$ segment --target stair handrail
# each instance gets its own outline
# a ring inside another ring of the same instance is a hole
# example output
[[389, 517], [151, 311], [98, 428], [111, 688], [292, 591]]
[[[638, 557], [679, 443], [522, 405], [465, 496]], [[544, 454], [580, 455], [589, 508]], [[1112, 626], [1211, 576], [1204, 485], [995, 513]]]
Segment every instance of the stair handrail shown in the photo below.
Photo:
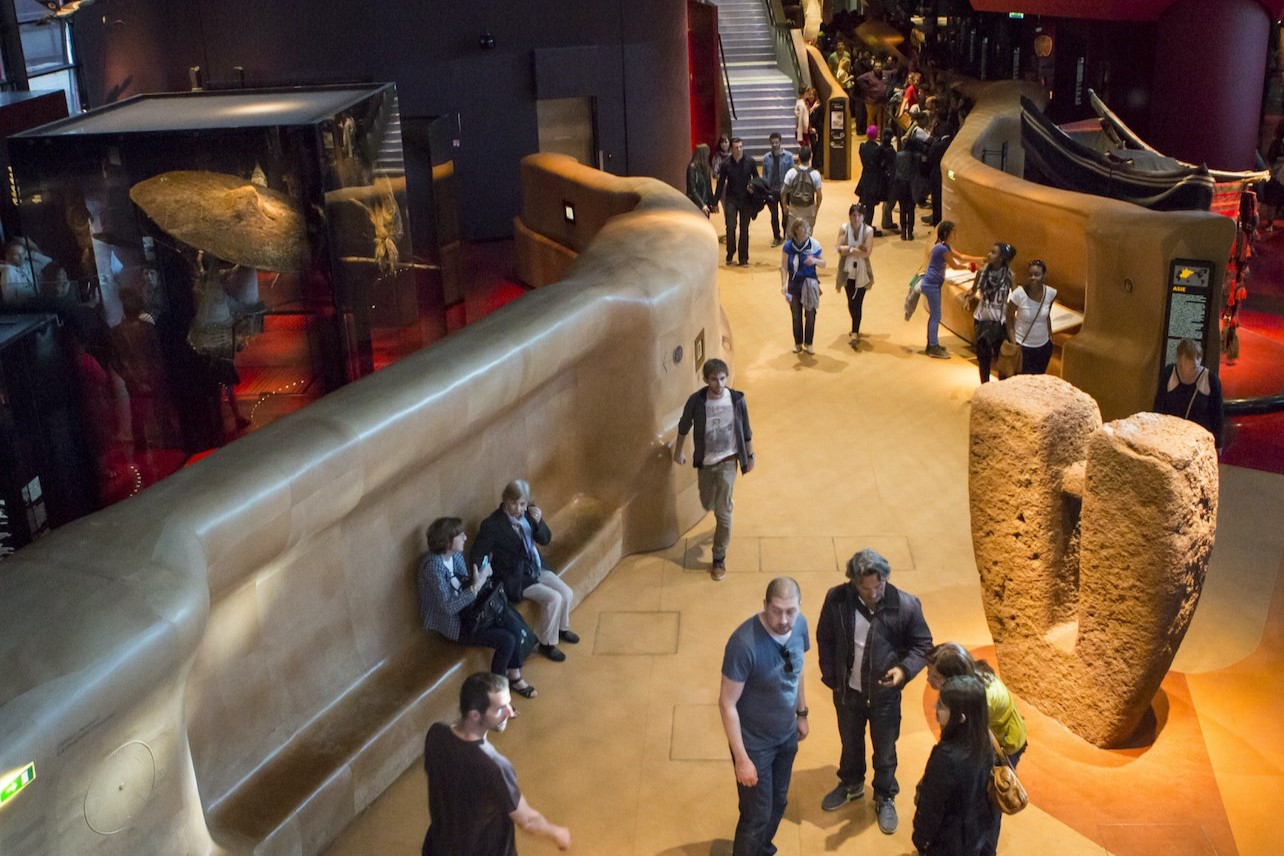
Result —
[[782, 72], [791, 77], [796, 88], [812, 85], [805, 64], [800, 57], [800, 51], [805, 50], [805, 43], [802, 38], [801, 30], [795, 28], [785, 14], [781, 0], [764, 0], [773, 37], [773, 45], [778, 66]]
[[721, 33], [719, 32], [717, 37], [719, 50], [720, 62], [724, 85], [730, 108], [732, 119], [738, 118], [735, 107], [733, 94], [730, 80], [727, 68], [727, 61], [725, 55]]

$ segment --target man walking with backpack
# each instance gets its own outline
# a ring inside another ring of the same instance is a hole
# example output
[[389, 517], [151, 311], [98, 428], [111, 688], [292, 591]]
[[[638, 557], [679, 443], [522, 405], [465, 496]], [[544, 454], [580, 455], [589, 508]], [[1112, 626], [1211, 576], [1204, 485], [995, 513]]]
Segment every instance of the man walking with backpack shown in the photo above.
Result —
[[810, 147], [804, 145], [799, 152], [798, 165], [792, 168], [786, 173], [781, 191], [781, 197], [786, 221], [794, 217], [807, 222], [809, 234], [814, 230], [817, 214], [823, 198], [821, 177], [819, 172], [811, 167], [812, 152]]

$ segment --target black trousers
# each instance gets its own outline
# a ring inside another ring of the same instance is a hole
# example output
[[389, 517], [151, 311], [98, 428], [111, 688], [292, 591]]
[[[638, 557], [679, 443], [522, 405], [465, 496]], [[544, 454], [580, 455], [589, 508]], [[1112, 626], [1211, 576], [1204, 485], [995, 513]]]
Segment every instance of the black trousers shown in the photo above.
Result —
[[795, 279], [788, 285], [793, 335], [795, 345], [813, 345], [816, 314], [816, 309], [804, 310], [802, 303], [802, 281]]
[[913, 232], [915, 213], [915, 208], [911, 183], [906, 181], [898, 181], [894, 186], [894, 195], [897, 201], [899, 211], [900, 229], [902, 236], [913, 238]]
[[867, 288], [856, 288], [854, 280], [849, 279], [845, 286], [848, 307], [851, 318], [851, 333], [859, 333], [862, 319], [863, 302]]
[[1022, 361], [1021, 374], [1041, 374], [1045, 373], [1053, 351], [1053, 344], [1050, 338], [1043, 346], [1035, 347], [1029, 347], [1022, 345]]
[[[748, 259], [749, 235], [749, 202], [736, 200], [728, 196], [723, 200], [726, 228], [726, 260], [730, 262], [733, 255], [733, 249], [737, 251], [739, 263], [747, 263]], [[738, 239], [733, 245], [733, 239], [736, 234], [737, 219], [739, 223]]]
[[990, 379], [991, 369], [994, 358], [998, 356], [1001, 343], [1006, 337], [1003, 323], [991, 320], [976, 320], [974, 327], [974, 346], [977, 356], [980, 375], [980, 381], [983, 385]]
[[770, 214], [770, 218], [773, 236], [773, 239], [778, 241], [782, 240], [782, 235], [787, 232], [789, 217], [787, 213], [785, 213], [782, 220], [781, 213], [782, 205], [777, 195], [767, 201], [766, 206]]

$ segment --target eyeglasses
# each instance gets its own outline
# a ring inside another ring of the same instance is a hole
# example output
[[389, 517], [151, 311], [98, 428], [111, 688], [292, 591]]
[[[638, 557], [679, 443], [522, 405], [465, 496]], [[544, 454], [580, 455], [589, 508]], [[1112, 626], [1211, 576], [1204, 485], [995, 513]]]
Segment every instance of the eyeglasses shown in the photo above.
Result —
[[784, 673], [791, 676], [794, 674], [794, 666], [791, 655], [787, 647], [782, 645], [780, 649], [784, 666]]

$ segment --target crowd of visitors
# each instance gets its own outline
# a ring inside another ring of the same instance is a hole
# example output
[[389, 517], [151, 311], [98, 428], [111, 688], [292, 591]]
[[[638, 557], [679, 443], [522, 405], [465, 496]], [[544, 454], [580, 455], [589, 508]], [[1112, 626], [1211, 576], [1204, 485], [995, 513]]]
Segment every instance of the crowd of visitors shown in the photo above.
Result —
[[[1029, 745], [1026, 725], [1013, 697], [991, 666], [954, 641], [934, 644], [919, 598], [890, 584], [891, 566], [878, 552], [863, 548], [845, 564], [846, 581], [827, 591], [814, 631], [821, 681], [831, 693], [841, 746], [835, 787], [821, 799], [821, 810], [835, 813], [864, 796], [868, 777], [878, 829], [889, 836], [898, 829], [898, 756], [903, 691], [921, 671], [937, 697], [934, 714], [941, 732], [915, 788], [912, 841], [919, 854], [996, 854], [1002, 814], [989, 787], [996, 763], [1016, 767]], [[974, 271], [971, 287], [959, 296], [972, 316], [980, 383], [988, 383], [993, 372], [1045, 373], [1053, 351], [1052, 319], [1057, 290], [1046, 282], [1047, 264], [1029, 260], [1019, 283], [1012, 270], [1017, 248], [997, 240], [983, 258], [955, 250], [960, 228], [941, 216], [941, 162], [966, 110], [934, 70], [852, 49], [842, 36], [833, 39], [828, 66], [851, 96], [858, 126], [864, 130], [856, 197], [835, 239], [835, 292], [846, 298], [852, 346], [860, 345], [864, 298], [875, 283], [873, 242], [894, 228], [904, 242], [914, 240], [916, 221], [935, 229], [916, 288], [928, 305], [925, 354], [945, 360], [951, 356], [938, 339], [947, 270]], [[431, 807], [444, 804], [461, 767], [481, 791], [474, 802], [479, 839], [512, 841], [514, 823], [569, 847], [569, 833], [531, 810], [517, 789], [512, 767], [485, 742], [486, 731], [499, 731], [514, 714], [508, 693], [536, 694], [522, 676], [521, 619], [505, 604], [504, 616], [480, 632], [467, 624], [496, 574], [508, 600], [534, 599], [542, 608], [536, 644], [549, 659], [564, 659], [555, 642], [578, 640], [569, 625], [571, 591], [541, 563], [537, 548], [551, 537], [523, 481], [506, 488], [502, 506], [481, 525], [469, 572], [462, 559], [462, 524], [454, 517], [435, 521], [429, 532], [429, 553], [419, 571], [423, 622], [454, 640], [495, 648], [491, 672], [484, 697], [475, 685], [454, 727], [433, 726], [428, 746], [449, 746], [438, 759], [426, 759]], [[760, 611], [736, 627], [724, 649], [718, 707], [733, 764], [739, 807], [733, 854], [768, 854], [785, 810], [797, 745], [811, 732], [803, 665], [812, 645], [798, 581], [781, 576], [769, 582]], [[821, 290], [818, 269], [830, 266], [814, 230], [823, 197], [816, 90], [802, 87], [794, 109], [796, 153], [774, 132], [761, 164], [745, 153], [742, 140], [722, 134], [715, 149], [697, 144], [686, 174], [687, 197], [707, 217], [724, 210], [727, 264], [748, 265], [748, 221], [768, 207], [774, 247], [780, 246], [781, 294], [790, 308], [794, 353], [814, 354], [815, 323]], [[714, 358], [701, 367], [705, 384], [685, 402], [671, 456], [683, 466], [690, 434], [701, 506], [715, 518], [710, 573], [713, 581], [725, 580], [736, 476], [753, 470], [755, 458], [745, 394], [728, 386], [728, 365]], [[1153, 409], [1200, 423], [1221, 442], [1221, 391], [1217, 376], [1202, 366], [1199, 344], [1183, 339], [1161, 377]], [[444, 808], [432, 827], [456, 842], [465, 812]]]

